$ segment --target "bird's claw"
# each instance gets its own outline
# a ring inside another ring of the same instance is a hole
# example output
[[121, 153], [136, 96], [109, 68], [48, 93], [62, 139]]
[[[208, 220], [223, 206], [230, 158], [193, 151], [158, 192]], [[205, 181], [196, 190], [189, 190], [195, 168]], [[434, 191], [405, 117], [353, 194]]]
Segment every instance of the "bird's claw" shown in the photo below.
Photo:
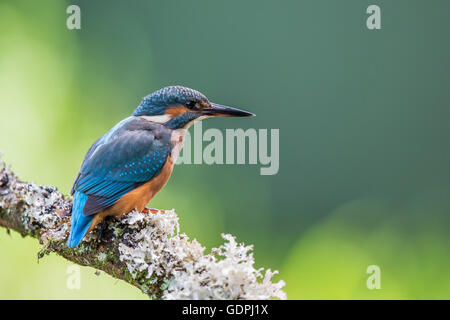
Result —
[[147, 214], [150, 213], [155, 214], [160, 212], [161, 213], [165, 213], [165, 211], [161, 209], [160, 211], [160, 209], [150, 208], [145, 207], [142, 212]]

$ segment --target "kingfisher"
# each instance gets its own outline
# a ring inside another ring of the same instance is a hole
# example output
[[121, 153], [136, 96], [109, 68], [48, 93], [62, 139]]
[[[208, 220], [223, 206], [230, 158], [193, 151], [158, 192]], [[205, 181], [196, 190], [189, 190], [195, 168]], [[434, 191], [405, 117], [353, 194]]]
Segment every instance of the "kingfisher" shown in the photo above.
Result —
[[93, 143], [86, 154], [72, 188], [73, 201], [70, 234], [66, 244], [71, 247], [76, 247], [86, 235], [108, 216], [120, 217], [134, 210], [147, 213], [152, 211], [146, 207], [151, 200], [166, 184], [172, 173], [174, 164], [183, 146], [183, 142], [188, 128], [196, 121], [212, 117], [246, 117], [255, 115], [246, 111], [210, 102], [206, 96], [195, 90], [181, 86], [168, 86], [144, 97], [131, 116], [118, 123], [104, 135]]

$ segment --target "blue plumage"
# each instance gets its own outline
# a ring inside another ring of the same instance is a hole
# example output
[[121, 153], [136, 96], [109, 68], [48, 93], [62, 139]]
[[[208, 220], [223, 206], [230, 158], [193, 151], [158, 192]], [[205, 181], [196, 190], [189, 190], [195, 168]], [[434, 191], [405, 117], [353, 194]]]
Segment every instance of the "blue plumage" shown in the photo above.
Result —
[[85, 235], [93, 219], [94, 215], [87, 216], [83, 215], [83, 209], [89, 197], [85, 194], [77, 191], [74, 195], [72, 211], [71, 222], [71, 232], [68, 239], [67, 244], [69, 247], [73, 247], [77, 246]]
[[158, 175], [170, 154], [172, 147], [170, 142], [171, 130], [161, 125], [132, 116], [123, 120], [93, 144], [87, 153], [71, 192], [74, 196], [74, 201], [72, 213], [72, 227], [70, 236], [67, 245], [76, 246], [84, 236], [95, 214], [112, 206], [124, 195]]

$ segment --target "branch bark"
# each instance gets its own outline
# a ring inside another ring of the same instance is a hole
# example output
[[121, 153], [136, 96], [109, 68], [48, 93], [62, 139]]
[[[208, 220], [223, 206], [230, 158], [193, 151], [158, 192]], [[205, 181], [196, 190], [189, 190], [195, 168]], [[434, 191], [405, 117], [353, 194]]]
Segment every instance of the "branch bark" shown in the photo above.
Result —
[[43, 246], [38, 253], [38, 258], [53, 252], [79, 265], [88, 266], [101, 270], [138, 288], [154, 299], [252, 299], [287, 298], [282, 289], [284, 282], [272, 283], [271, 278], [276, 273], [266, 269], [265, 275], [261, 273], [262, 269], [255, 269], [251, 246], [236, 243], [235, 238], [230, 235], [221, 235], [225, 240], [224, 245], [214, 249], [208, 254], [204, 254], [204, 248], [195, 240], [191, 240], [184, 234], [179, 232], [178, 218], [174, 210], [162, 210], [155, 214], [132, 212], [123, 219], [107, 221], [102, 236], [102, 241], [98, 241], [95, 230], [76, 248], [67, 247], [65, 243], [70, 229], [70, 216], [72, 199], [63, 195], [54, 186], [38, 186], [33, 183], [23, 182], [4, 163], [0, 162], [0, 226], [19, 232], [23, 237], [28, 236], [38, 239]]

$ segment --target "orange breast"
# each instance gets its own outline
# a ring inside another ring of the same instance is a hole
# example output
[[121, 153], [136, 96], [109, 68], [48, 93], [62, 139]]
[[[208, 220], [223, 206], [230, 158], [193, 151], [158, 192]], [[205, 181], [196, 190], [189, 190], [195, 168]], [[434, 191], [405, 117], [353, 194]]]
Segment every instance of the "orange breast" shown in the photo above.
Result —
[[88, 233], [94, 229], [96, 225], [102, 221], [107, 216], [120, 216], [136, 209], [141, 212], [154, 196], [162, 189], [169, 179], [173, 170], [173, 162], [171, 157], [169, 156], [167, 161], [158, 176], [155, 177], [151, 180], [121, 197], [113, 206], [97, 214], [94, 218], [87, 232]]

